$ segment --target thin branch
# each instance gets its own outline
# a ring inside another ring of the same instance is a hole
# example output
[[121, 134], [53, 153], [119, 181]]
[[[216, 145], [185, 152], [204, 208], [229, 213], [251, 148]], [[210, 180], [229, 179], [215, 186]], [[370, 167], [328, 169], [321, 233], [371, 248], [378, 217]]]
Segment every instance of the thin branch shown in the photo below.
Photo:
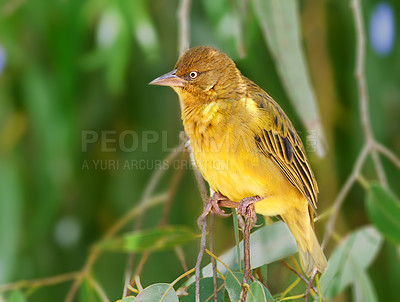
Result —
[[108, 302], [110, 301], [107, 296], [104, 290], [100, 285], [94, 278], [93, 278], [91, 276], [89, 280], [93, 287], [97, 293], [102, 302]]
[[188, 270], [187, 263], [186, 263], [183, 250], [181, 246], [178, 246], [174, 249], [184, 271], [185, 272], [189, 271]]
[[185, 51], [189, 49], [189, 23], [190, 3], [191, 5], [190, 0], [181, 0], [177, 15], [178, 19], [179, 29], [179, 54], [182, 55]]
[[[283, 264], [291, 271], [297, 276], [306, 284], [308, 285], [309, 283], [307, 279], [299, 272], [294, 268], [292, 267], [286, 262], [282, 260], [279, 261]], [[311, 285], [311, 287], [310, 287], [314, 292], [318, 294], [318, 292], [315, 287]]]
[[376, 151], [376, 150], [371, 149], [370, 152], [372, 157], [373, 163], [374, 161], [375, 168], [377, 172], [379, 180], [380, 180], [381, 184], [384, 188], [388, 188], [388, 183], [386, 175], [381, 161], [379, 157], [379, 155]]
[[[161, 168], [155, 171], [152, 175], [145, 189], [140, 202], [139, 205], [144, 205], [150, 200], [153, 193], [160, 180], [167, 170], [168, 169], [162, 168], [163, 167], [169, 167], [171, 162], [183, 151], [185, 146], [184, 142], [181, 142], [179, 146], [163, 160], [168, 164], [162, 166]], [[134, 253], [129, 253], [127, 260], [127, 263], [125, 269], [125, 275], [124, 280], [125, 280], [123, 292], [123, 297], [126, 297], [128, 293], [128, 286], [131, 282], [129, 281], [132, 279], [131, 270], [133, 263]], [[134, 225], [133, 230], [134, 231], [139, 229], [142, 223], [143, 215], [141, 215]], [[172, 198], [172, 193], [168, 190], [166, 201]], [[176, 188], [175, 186], [174, 191], [174, 193]]]
[[[142, 214], [150, 207], [165, 201], [167, 196], [165, 194], [152, 198], [151, 197], [159, 181], [166, 170], [164, 169], [159, 169], [153, 173], [149, 182], [146, 187], [142, 198], [139, 204], [134, 207], [124, 216], [115, 223], [107, 232], [103, 237], [102, 240], [109, 239], [122, 229], [126, 224], [130, 222], [133, 218], [143, 216]], [[81, 275], [76, 278], [68, 293], [65, 302], [72, 302], [82, 280], [90, 271], [98, 257], [100, 252], [99, 249], [92, 248], [85, 264], [81, 271]], [[180, 154], [184, 147], [182, 142], [175, 150], [166, 157], [165, 161], [169, 163]]]
[[[361, 121], [366, 143], [371, 146], [375, 140], [372, 131], [369, 112], [367, 82], [366, 84], [365, 71], [365, 45], [366, 43], [362, 12], [360, 0], [352, 0], [352, 7], [356, 30], [357, 43], [356, 46], [356, 61], [355, 74], [357, 81], [358, 90]], [[378, 155], [374, 150], [370, 150], [376, 171], [381, 182], [384, 187], [388, 187], [387, 179], [380, 159]]]
[[21, 280], [17, 282], [6, 284], [0, 285], [0, 293], [29, 287], [36, 287], [53, 285], [57, 284], [62, 283], [76, 279], [77, 277], [81, 275], [81, 272], [72, 272], [68, 273], [45, 278], [28, 280]]
[[[314, 269], [311, 276], [310, 280], [309, 280], [307, 288], [304, 294], [305, 300], [305, 302], [308, 302], [308, 296], [310, 291], [313, 286], [314, 285], [312, 285], [316, 276], [318, 271], [317, 272], [317, 268], [314, 268]], [[318, 293], [317, 294], [318, 296]]]
[[[243, 302], [246, 301], [247, 292], [248, 288], [248, 280], [250, 276], [251, 271], [250, 256], [250, 231], [252, 227], [253, 221], [252, 217], [250, 214], [245, 216], [245, 226], [243, 232], [243, 251], [244, 257], [243, 255], [244, 267], [244, 272], [241, 289], [239, 300], [239, 301]], [[254, 211], [254, 205], [252, 211]]]
[[366, 142], [370, 142], [373, 138], [369, 116], [368, 97], [368, 93], [366, 85], [365, 72], [365, 68], [364, 64], [365, 60], [365, 36], [363, 28], [362, 13], [360, 7], [359, 0], [352, 0], [352, 6], [356, 30], [357, 43], [356, 50], [356, 61], [355, 74], [357, 82], [358, 91], [359, 99], [359, 106], [361, 122], [364, 132]]
[[383, 145], [377, 142], [375, 142], [373, 147], [379, 152], [386, 157], [399, 169], [400, 169], [400, 158], [397, 157], [396, 154], [389, 149]]
[[365, 145], [360, 153], [357, 158], [357, 160], [352, 171], [335, 200], [331, 209], [331, 215], [326, 225], [324, 237], [322, 245], [321, 246], [323, 250], [332, 234], [339, 211], [346, 197], [352, 186], [357, 179], [363, 165], [368, 154], [369, 149], [368, 145]]
[[[160, 226], [164, 226], [167, 222], [167, 218], [172, 204], [172, 201], [182, 177], [185, 170], [181, 167], [177, 169], [175, 169], [173, 177], [170, 186], [169, 186], [167, 199], [164, 205], [163, 211], [158, 225]], [[188, 154], [185, 152], [181, 152], [181, 156], [180, 160], [183, 161], [186, 159]]]
[[202, 227], [202, 232], [201, 236], [200, 249], [197, 259], [195, 269], [195, 288], [196, 288], [195, 292], [196, 302], [200, 302], [200, 282], [201, 264], [204, 253], [204, 251], [206, 248], [206, 242], [207, 224], [207, 220], [204, 220]]
[[[209, 233], [210, 233], [209, 238], [209, 244], [211, 253], [215, 254], [214, 253], [214, 225], [215, 215], [212, 211], [210, 214], [210, 218]], [[218, 302], [218, 296], [217, 277], [216, 262], [214, 258], [212, 257], [211, 256], [211, 260], [213, 272], [213, 276], [214, 296], [214, 302]]]

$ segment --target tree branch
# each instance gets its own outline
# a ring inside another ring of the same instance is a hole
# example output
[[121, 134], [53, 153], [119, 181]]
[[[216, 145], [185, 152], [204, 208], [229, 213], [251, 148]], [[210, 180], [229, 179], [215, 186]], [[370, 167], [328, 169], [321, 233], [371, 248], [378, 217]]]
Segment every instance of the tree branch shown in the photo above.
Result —
[[73, 280], [80, 276], [82, 272], [72, 272], [68, 273], [55, 276], [39, 279], [26, 280], [22, 280], [12, 283], [0, 285], [0, 293], [29, 287], [33, 287], [48, 286], [57, 284]]
[[177, 18], [178, 16], [179, 32], [179, 54], [182, 55], [185, 51], [189, 49], [189, 23], [190, 3], [191, 5], [190, 0], [181, 0], [178, 11]]
[[324, 249], [333, 232], [336, 220], [340, 209], [347, 195], [355, 181], [356, 181], [359, 174], [367, 156], [369, 151], [368, 145], [365, 145], [359, 155], [352, 171], [342, 188], [340, 192], [335, 200], [331, 209], [331, 214], [328, 221], [326, 225], [324, 238], [321, 246], [323, 250]]
[[[361, 7], [360, 0], [352, 0], [352, 7], [355, 24], [357, 41], [356, 50], [356, 63], [355, 74], [357, 81], [359, 100], [359, 105], [360, 115], [366, 143], [371, 147], [375, 141], [372, 130], [369, 113], [368, 96], [368, 92], [365, 74], [365, 33], [363, 23], [362, 11]], [[379, 156], [375, 150], [370, 149], [375, 168], [379, 178], [383, 186], [387, 187], [388, 185], [385, 173]]]
[[399, 169], [400, 169], [400, 158], [397, 157], [396, 154], [389, 149], [383, 145], [377, 142], [375, 142], [374, 147], [377, 151], [381, 153], [385, 156]]

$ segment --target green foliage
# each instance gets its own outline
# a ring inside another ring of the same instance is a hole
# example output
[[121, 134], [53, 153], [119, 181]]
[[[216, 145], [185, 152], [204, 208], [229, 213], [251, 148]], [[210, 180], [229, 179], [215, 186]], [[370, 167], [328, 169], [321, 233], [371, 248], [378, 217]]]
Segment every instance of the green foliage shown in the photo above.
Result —
[[[209, 301], [214, 301], [214, 292], [213, 277], [209, 277], [205, 278], [200, 278], [200, 302]], [[192, 283], [188, 286], [186, 291], [187, 295], [185, 295], [180, 298], [180, 302], [190, 302], [195, 301], [195, 283]], [[225, 285], [223, 280], [221, 278], [217, 278], [218, 300], [218, 302], [223, 302], [224, 300]]]
[[307, 69], [301, 44], [297, 2], [296, 0], [278, 1], [280, 0], [254, 0], [255, 12], [258, 18], [265, 39], [273, 56], [283, 83], [290, 98], [293, 106], [304, 124], [309, 131], [317, 131], [318, 143], [317, 151], [321, 157], [324, 152], [322, 147], [323, 131], [319, 115], [316, 100]]
[[102, 250], [109, 251], [132, 252], [138, 252], [166, 250], [171, 249], [174, 247], [184, 245], [198, 237], [189, 229], [183, 226], [170, 226], [166, 227], [148, 230], [144, 230], [126, 234], [120, 237], [100, 242], [97, 247]]
[[148, 302], [152, 301], [157, 302], [179, 302], [178, 298], [174, 289], [169, 287], [169, 284], [162, 283], [158, 283], [149, 286], [142, 291], [140, 293], [134, 300], [136, 302]]
[[[268, 263], [272, 263], [276, 261], [287, 257], [297, 252], [297, 246], [295, 241], [286, 225], [282, 222], [277, 222], [270, 225], [265, 226], [251, 233], [250, 238], [250, 248], [251, 268], [254, 269], [262, 266]], [[234, 247], [221, 255], [219, 258], [224, 263], [229, 266], [234, 264], [238, 265], [237, 260], [237, 249]], [[212, 276], [212, 266], [210, 264], [204, 267], [203, 272], [203, 276]], [[220, 272], [225, 273], [226, 271], [225, 267], [218, 262], [217, 267]], [[240, 254], [243, 255], [243, 241], [239, 242]]]
[[271, 302], [275, 301], [271, 294], [268, 290], [260, 281], [257, 281], [253, 283], [249, 287], [246, 301], [251, 302], [259, 302], [257, 301], [264, 302]]
[[[232, 301], [239, 301], [239, 299], [241, 288], [241, 282], [243, 278], [243, 273], [239, 272], [233, 272], [235, 273], [228, 272], [226, 276], [226, 289], [228, 293], [231, 302]], [[252, 282], [250, 279], [248, 283], [251, 287]]]
[[400, 244], [400, 202], [396, 198], [393, 193], [383, 188], [377, 184], [372, 184], [368, 189], [366, 202], [368, 215], [370, 219], [374, 224], [379, 231], [389, 240], [395, 244]]
[[[382, 238], [378, 232], [372, 227], [365, 227], [351, 233], [333, 252], [328, 262], [327, 268], [320, 281], [320, 285], [323, 296], [329, 299], [333, 298], [351, 284], [354, 284], [357, 294], [366, 297], [369, 293], [374, 291], [368, 276], [366, 270], [375, 258], [381, 247], [382, 243]], [[372, 300], [375, 295], [372, 295], [371, 298]]]
[[9, 302], [23, 302], [27, 301], [25, 297], [21, 291], [17, 290], [16, 290], [12, 292], [11, 292], [7, 300]]

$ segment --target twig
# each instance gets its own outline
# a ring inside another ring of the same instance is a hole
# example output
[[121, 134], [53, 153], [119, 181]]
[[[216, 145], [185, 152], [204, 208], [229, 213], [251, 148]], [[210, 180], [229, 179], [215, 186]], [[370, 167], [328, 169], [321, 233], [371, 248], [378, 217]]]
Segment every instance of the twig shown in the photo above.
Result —
[[207, 224], [207, 220], [203, 220], [200, 248], [196, 263], [195, 270], [195, 285], [196, 289], [195, 292], [196, 302], [200, 302], [200, 282], [201, 264], [204, 252], [206, 248], [206, 242]]
[[[153, 173], [148, 184], [145, 189], [140, 202], [139, 205], [146, 204], [150, 200], [153, 193], [162, 176], [163, 176], [166, 171], [164, 168], [160, 168]], [[125, 270], [125, 276], [124, 278], [125, 282], [123, 292], [123, 297], [126, 297], [128, 293], [128, 286], [132, 277], [131, 272], [131, 268], [133, 263], [134, 253], [129, 253]], [[184, 142], [181, 142], [179, 146], [165, 158], [164, 162], [168, 163], [165, 166], [169, 167], [171, 162], [184, 150]], [[142, 223], [142, 219], [143, 215], [137, 220], [133, 228], [134, 231], [140, 228]], [[167, 200], [172, 197], [169, 191], [167, 194]]]
[[188, 271], [181, 275], [172, 282], [167, 289], [163, 295], [160, 299], [160, 300], [158, 301], [163, 302], [168, 293], [173, 287], [176, 283], [177, 283], [183, 278], [187, 276], [192, 273], [195, 269], [193, 267], [192, 269]]
[[243, 255], [244, 265], [244, 273], [243, 277], [241, 290], [240, 294], [239, 301], [243, 302], [246, 301], [247, 292], [248, 288], [248, 280], [250, 276], [251, 271], [250, 256], [250, 231], [252, 227], [253, 221], [251, 215], [247, 215], [245, 218], [245, 227], [243, 233], [243, 251], [244, 257]]
[[360, 172], [369, 150], [368, 145], [365, 145], [359, 155], [352, 171], [335, 200], [331, 209], [331, 215], [326, 225], [324, 237], [322, 245], [321, 246], [323, 250], [332, 234], [334, 227], [340, 208], [352, 186], [356, 180], [358, 175]]
[[[158, 226], [163, 226], [166, 222], [167, 216], [171, 206], [173, 197], [175, 194], [179, 183], [182, 177], [184, 170], [182, 169], [176, 169], [167, 193], [166, 196], [166, 200], [164, 205], [163, 212], [159, 221]], [[133, 276], [131, 278], [131, 270], [133, 263], [133, 253], [128, 257], [125, 272], [125, 282], [124, 286], [123, 297], [125, 297], [128, 295], [129, 285], [133, 287], [134, 283], [134, 277], [140, 274], [150, 254], [149, 252], [143, 253], [138, 265]], [[187, 156], [185, 152], [181, 152], [182, 155], [181, 160], [182, 160]], [[184, 142], [181, 143], [182, 148], [178, 148], [178, 150], [183, 151], [184, 146]], [[174, 160], [167, 157], [166, 161], [169, 162]], [[140, 226], [136, 224], [135, 229], [136, 229]], [[183, 264], [184, 269], [186, 264]], [[179, 254], [177, 254], [180, 261]], [[185, 270], [187, 272], [187, 266]]]
[[389, 149], [383, 145], [377, 142], [375, 142], [373, 147], [379, 152], [383, 154], [385, 156], [399, 169], [400, 169], [400, 160], [396, 155], [395, 153], [394, 153]]
[[100, 287], [99, 283], [93, 278], [91, 276], [89, 280], [93, 287], [97, 293], [102, 302], [108, 302], [110, 301], [107, 296], [105, 292], [101, 286]]
[[[301, 279], [304, 283], [308, 285], [309, 283], [307, 279], [299, 272], [294, 268], [289, 265], [289, 264], [282, 260], [279, 261], [283, 264], [291, 271]], [[311, 286], [311, 288], [314, 292], [318, 294], [318, 293], [317, 289], [313, 286]]]
[[[106, 240], [112, 237], [130, 221], [136, 217], [142, 214], [149, 208], [155, 205], [157, 205], [165, 201], [166, 197], [166, 194], [161, 194], [142, 203], [135, 207], [129, 212], [115, 223], [110, 229], [103, 237], [102, 240]], [[67, 302], [72, 302], [81, 282], [82, 282], [83, 278], [89, 274], [92, 268], [100, 253], [100, 250], [92, 247], [88, 257], [82, 269], [80, 274], [75, 278], [75, 281], [72, 285], [69, 291], [65, 300]]]
[[254, 273], [258, 275], [257, 276], [260, 282], [269, 290], [268, 284], [267, 284], [266, 280], [265, 280], [260, 267], [259, 267], [255, 269], [254, 268]]
[[357, 82], [358, 92], [359, 98], [358, 98], [361, 123], [365, 139], [364, 146], [358, 157], [352, 172], [337, 197], [332, 208], [332, 214], [326, 226], [322, 248], [324, 248], [332, 234], [335, 222], [339, 211], [344, 199], [357, 178], [365, 161], [367, 155], [370, 153], [377, 173], [383, 187], [388, 187], [387, 179], [378, 153], [379, 152], [386, 156], [400, 169], [400, 161], [394, 153], [376, 141], [373, 135], [369, 115], [368, 98], [367, 85], [365, 75], [365, 33], [363, 25], [362, 10], [360, 0], [352, 0], [352, 8], [356, 31], [357, 40], [356, 51], [356, 60], [355, 75]]
[[307, 288], [304, 294], [305, 302], [309, 301], [308, 300], [308, 296], [310, 291], [313, 286], [314, 285], [312, 285], [316, 276], [318, 271], [317, 270], [315, 267], [312, 273], [311, 277], [308, 283]]
[[[372, 147], [374, 141], [375, 141], [372, 130], [369, 113], [368, 100], [368, 94], [365, 73], [365, 35], [360, 0], [352, 0], [352, 7], [356, 30], [357, 35], [356, 56], [356, 64], [355, 73], [358, 88], [361, 122], [364, 132], [366, 143]], [[382, 164], [376, 151], [374, 150], [370, 150], [375, 167], [379, 178], [383, 186], [387, 188], [387, 181]]]
[[[214, 225], [215, 215], [212, 211], [210, 214], [210, 218], [209, 233], [210, 233], [209, 238], [209, 244], [211, 253], [215, 254], [214, 253]], [[218, 302], [218, 292], [217, 279], [216, 262], [214, 258], [212, 257], [211, 256], [211, 260], [213, 272], [213, 276], [214, 296], [214, 302]]]
[[181, 246], [176, 246], [178, 247], [174, 247], [176, 248], [174, 249], [177, 256], [181, 264], [184, 271], [187, 272], [188, 270], [188, 269], [185, 259], [183, 250]]
[[179, 54], [182, 55], [188, 48], [189, 50], [189, 16], [190, 4], [190, 0], [181, 0], [177, 15], [178, 19], [179, 29]]
[[[125, 283], [126, 289], [127, 287], [126, 294], [127, 296], [128, 294], [127, 290], [129, 289], [129, 286], [132, 287], [137, 283], [136, 281], [142, 270], [150, 254], [150, 252], [146, 251], [148, 252], [143, 253], [141, 258], [131, 279], [130, 280], [126, 280], [124, 281], [128, 283]], [[125, 277], [129, 277], [131, 268], [131, 266], [128, 267], [128, 265], [125, 267], [130, 271], [126, 272], [126, 273]], [[133, 258], [128, 260], [132, 260], [133, 262]]]
[[[128, 213], [116, 222], [107, 232], [103, 237], [103, 240], [109, 239], [113, 236], [119, 231], [129, 222], [134, 218], [138, 216], [144, 212], [150, 207], [165, 201], [167, 196], [164, 194], [151, 199], [151, 197], [154, 191], [156, 186], [161, 178], [161, 176], [165, 173], [166, 169], [159, 169], [153, 173], [149, 182], [146, 187], [142, 198], [139, 204], [131, 209]], [[67, 302], [72, 302], [82, 280], [90, 271], [93, 265], [99, 256], [100, 250], [92, 248], [87, 260], [84, 266], [81, 271], [81, 273], [75, 280], [69, 291], [65, 300]], [[184, 146], [183, 143], [171, 153], [167, 157], [165, 160], [168, 164], [170, 162], [180, 153]], [[129, 277], [124, 279], [131, 279]]]
[[71, 272], [69, 273], [63, 274], [45, 278], [28, 280], [21, 280], [17, 282], [6, 284], [0, 285], [0, 293], [8, 291], [11, 291], [24, 288], [31, 287], [47, 286], [61, 283], [73, 280], [77, 278], [81, 273], [82, 272]]
[[[160, 226], [164, 226], [166, 224], [167, 220], [168, 214], [170, 210], [173, 198], [184, 173], [185, 169], [181, 168], [177, 169], [175, 169], [173, 177], [170, 186], [169, 186], [167, 199], [164, 205], [163, 211], [158, 225]], [[180, 160], [182, 161], [186, 159], [188, 154], [185, 152], [181, 152], [181, 156]]]

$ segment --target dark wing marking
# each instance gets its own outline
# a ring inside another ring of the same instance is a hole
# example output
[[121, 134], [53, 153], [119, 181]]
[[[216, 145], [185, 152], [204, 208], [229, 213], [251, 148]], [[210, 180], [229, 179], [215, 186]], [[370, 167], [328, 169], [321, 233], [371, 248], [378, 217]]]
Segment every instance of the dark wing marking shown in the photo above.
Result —
[[293, 126], [283, 111], [275, 101], [266, 93], [258, 87], [249, 86], [247, 97], [253, 99], [259, 108], [267, 115], [265, 120], [270, 122], [266, 124], [261, 122], [260, 132], [255, 135], [255, 142], [260, 151], [274, 161], [279, 167], [283, 173], [293, 186], [297, 187], [309, 202], [311, 208], [315, 211], [317, 206], [317, 202], [318, 186], [305, 153], [304, 147], [300, 138], [297, 134]]

